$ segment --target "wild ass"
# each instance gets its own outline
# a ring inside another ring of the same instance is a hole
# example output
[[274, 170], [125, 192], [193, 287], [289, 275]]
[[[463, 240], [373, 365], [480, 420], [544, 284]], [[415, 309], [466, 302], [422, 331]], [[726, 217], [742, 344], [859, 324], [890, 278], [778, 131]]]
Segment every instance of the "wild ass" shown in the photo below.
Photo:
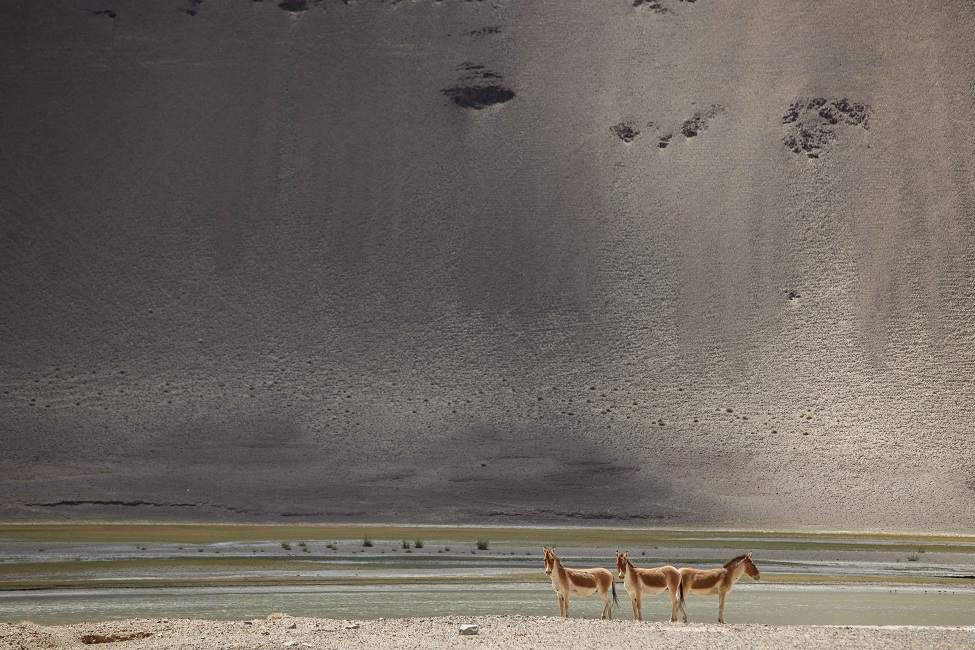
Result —
[[[543, 547], [545, 572], [551, 576], [552, 586], [557, 595], [560, 609], [560, 616], [568, 617], [569, 595], [588, 596], [598, 592], [604, 603], [601, 618], [611, 620], [613, 603], [618, 603], [615, 587], [615, 583], [611, 572], [604, 568], [580, 569], [570, 569], [565, 567], [555, 553], [554, 548]], [[609, 598], [610, 589], [612, 593], [612, 603]]]
[[687, 623], [687, 615], [684, 606], [684, 596], [689, 593], [700, 595], [718, 595], [719, 601], [719, 608], [718, 623], [724, 623], [723, 614], [726, 595], [731, 589], [744, 572], [757, 581], [760, 577], [759, 570], [753, 562], [751, 552], [734, 558], [726, 563], [722, 568], [707, 570], [686, 567], [680, 569], [682, 588], [682, 595], [680, 599], [680, 608], [683, 614], [683, 620]]
[[631, 600], [634, 619], [642, 621], [642, 599], [643, 595], [654, 596], [668, 590], [672, 605], [671, 623], [677, 621], [677, 614], [680, 609], [683, 596], [681, 585], [681, 574], [675, 567], [667, 565], [650, 568], [637, 568], [629, 558], [629, 550], [621, 554], [617, 552], [616, 557], [618, 577], [623, 580], [627, 592]]

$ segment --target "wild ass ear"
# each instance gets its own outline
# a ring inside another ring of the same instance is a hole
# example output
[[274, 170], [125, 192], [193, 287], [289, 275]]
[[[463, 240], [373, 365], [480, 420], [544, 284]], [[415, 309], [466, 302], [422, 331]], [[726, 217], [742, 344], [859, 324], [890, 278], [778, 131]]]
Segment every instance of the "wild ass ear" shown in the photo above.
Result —
[[752, 558], [752, 553], [750, 552], [749, 551], [746, 555], [746, 556], [750, 561]]

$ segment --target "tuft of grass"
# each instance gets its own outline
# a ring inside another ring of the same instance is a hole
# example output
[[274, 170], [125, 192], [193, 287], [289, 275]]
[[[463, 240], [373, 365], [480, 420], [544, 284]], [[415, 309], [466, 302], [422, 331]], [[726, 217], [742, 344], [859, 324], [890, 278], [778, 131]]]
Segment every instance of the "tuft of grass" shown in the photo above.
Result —
[[414, 547], [418, 549], [423, 548], [425, 543], [421, 540], [415, 540], [414, 543]]
[[915, 562], [919, 561], [920, 557], [919, 553], [915, 551], [909, 554], [906, 559], [910, 562]]
[[362, 544], [363, 547], [371, 547], [374, 545], [373, 544], [372, 540], [368, 537], [364, 537]]
[[477, 550], [488, 550], [489, 546], [489, 544], [488, 540], [483, 540], [479, 539], [476, 543]]
[[335, 543], [330, 543], [326, 545], [326, 549], [327, 548], [331, 550], [337, 550], [337, 547]]
[[401, 543], [401, 548], [405, 550], [411, 549], [410, 548], [410, 544], [407, 540], [403, 540]]
[[281, 541], [280, 545], [283, 550], [289, 551], [293, 548], [292, 547], [290, 543], [286, 541]]

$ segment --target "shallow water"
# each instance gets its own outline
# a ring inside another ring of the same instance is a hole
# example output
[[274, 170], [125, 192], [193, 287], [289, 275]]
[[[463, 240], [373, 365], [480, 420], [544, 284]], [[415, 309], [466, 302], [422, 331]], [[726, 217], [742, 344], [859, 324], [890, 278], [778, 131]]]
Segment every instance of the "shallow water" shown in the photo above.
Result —
[[[435, 586], [353, 586], [232, 588], [113, 589], [0, 592], [0, 621], [11, 622], [28, 619], [45, 625], [128, 618], [178, 618], [245, 619], [264, 617], [273, 612], [286, 612], [293, 615], [338, 618], [421, 617], [452, 615], [486, 615], [491, 614], [558, 615], [555, 596], [548, 585], [530, 584], [498, 585], [483, 584]], [[738, 586], [727, 598], [726, 619], [728, 623], [871, 625], [975, 625], [975, 590], [913, 587], [824, 587], [747, 584]], [[692, 621], [709, 622], [717, 619], [717, 598], [690, 597], [686, 605]], [[668, 620], [670, 601], [663, 595], [643, 601], [643, 613], [646, 620]], [[571, 601], [572, 616], [598, 617], [602, 605], [597, 597]], [[625, 592], [619, 584], [617, 617], [631, 618], [631, 607]]]

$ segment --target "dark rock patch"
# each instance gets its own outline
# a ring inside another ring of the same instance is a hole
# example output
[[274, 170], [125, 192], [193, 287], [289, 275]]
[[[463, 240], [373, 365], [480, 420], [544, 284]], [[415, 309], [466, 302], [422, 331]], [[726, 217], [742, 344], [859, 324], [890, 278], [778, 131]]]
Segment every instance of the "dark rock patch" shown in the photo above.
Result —
[[464, 81], [476, 81], [488, 79], [502, 79], [501, 75], [488, 69], [482, 65], [469, 62], [465, 62], [459, 65], [457, 69], [463, 73], [460, 79]]
[[662, 3], [660, 0], [633, 0], [633, 6], [637, 7], [645, 6], [656, 13], [665, 13], [669, 11]]
[[80, 506], [88, 505], [138, 507], [142, 506], [155, 507], [180, 508], [189, 507], [197, 507], [198, 504], [190, 503], [163, 503], [138, 500], [60, 500], [62, 501], [50, 502], [28, 503], [24, 505], [32, 507], [49, 507]]
[[630, 123], [626, 122], [621, 122], [611, 127], [610, 126], [610, 131], [621, 140], [626, 143], [631, 143], [640, 135], [640, 131]]
[[667, 148], [669, 145], [673, 136], [672, 132], [662, 136], [658, 139], [657, 146], [662, 149]]
[[514, 98], [515, 94], [512, 90], [503, 86], [493, 84], [484, 86], [457, 86], [444, 89], [442, 92], [456, 104], [464, 108], [479, 110], [489, 106], [509, 101]]
[[117, 13], [111, 9], [105, 9], [101, 10], [97, 10], [92, 12], [93, 15], [99, 16], [103, 16], [107, 17], [111, 19], [115, 19], [117, 17]]
[[466, 35], [475, 38], [482, 38], [487, 36], [499, 34], [502, 32], [502, 27], [495, 25], [487, 26], [467, 32]]
[[509, 101], [515, 97], [515, 93], [509, 88], [500, 83], [503, 79], [502, 75], [489, 69], [482, 65], [469, 62], [465, 62], [456, 67], [461, 74], [456, 85], [443, 89], [442, 93], [460, 107], [479, 110], [489, 106]]
[[283, 10], [294, 13], [302, 12], [308, 10], [308, 5], [307, 0], [283, 0], [276, 5]]
[[680, 129], [682, 134], [687, 138], [695, 137], [700, 133], [708, 128], [709, 123], [713, 118], [724, 110], [722, 106], [714, 104], [704, 111], [697, 111], [690, 117], [683, 122]]
[[789, 150], [799, 155], [805, 154], [808, 158], [817, 158], [824, 153], [832, 142], [836, 140], [838, 128], [849, 128], [858, 127], [869, 130], [870, 107], [865, 104], [851, 101], [846, 98], [832, 99], [821, 97], [797, 98], [788, 108], [782, 118], [782, 123], [788, 126], [788, 130], [782, 141]]
[[147, 632], [134, 632], [130, 633], [102, 634], [95, 633], [83, 635], [80, 639], [83, 644], [87, 645], [119, 642], [143, 639], [151, 637], [153, 633]]
[[[671, 11], [662, 0], [633, 0], [633, 7], [639, 7], [644, 6], [656, 13], [662, 14]], [[680, 2], [693, 3], [697, 0], [678, 0]]]

